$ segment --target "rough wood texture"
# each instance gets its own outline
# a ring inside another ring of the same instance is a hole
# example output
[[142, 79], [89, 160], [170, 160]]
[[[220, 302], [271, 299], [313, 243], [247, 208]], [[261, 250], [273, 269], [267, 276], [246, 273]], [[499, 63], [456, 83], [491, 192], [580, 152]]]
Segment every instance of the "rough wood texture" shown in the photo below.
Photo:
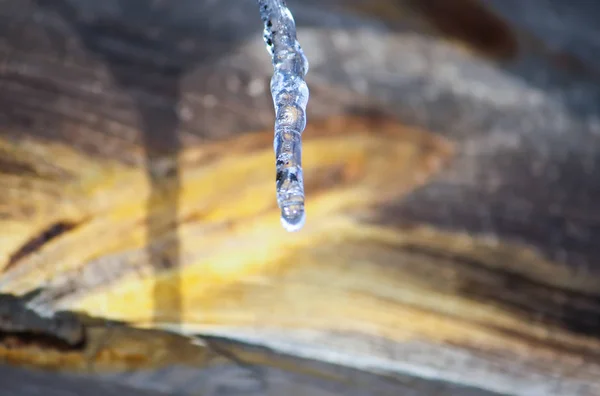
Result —
[[41, 393], [42, 386], [50, 386], [53, 391], [67, 390], [81, 394], [85, 386], [101, 386], [97, 394], [117, 394], [125, 389], [135, 395], [150, 391], [172, 394], [189, 394], [206, 396], [227, 395], [300, 395], [323, 396], [346, 395], [370, 395], [374, 393], [387, 396], [401, 395], [415, 396], [425, 394], [479, 396], [493, 396], [497, 394], [471, 387], [399, 374], [393, 376], [371, 373], [342, 366], [280, 354], [267, 348], [257, 347], [220, 338], [208, 337], [193, 341], [188, 338], [164, 332], [133, 329], [116, 324], [109, 325], [87, 319], [88, 341], [83, 348], [65, 350], [31, 339], [25, 341], [21, 338], [11, 337], [4, 339], [3, 343], [14, 348], [10, 358], [11, 365], [30, 367], [52, 372], [57, 376], [52, 378], [35, 370], [29, 382], [32, 386], [20, 387], [18, 381], [26, 378], [27, 372], [16, 371], [17, 377], [3, 379], [15, 370], [0, 368], [0, 376], [3, 385], [2, 394], [36, 395]]
[[[0, 293], [0, 322], [0, 358], [11, 364], [86, 376], [76, 379], [58, 376], [47, 380], [72, 390], [102, 379], [119, 386], [208, 395], [262, 394], [343, 395], [389, 394], [474, 395], [600, 395], [600, 249], [599, 202], [600, 65], [586, 54], [597, 53], [598, 27], [588, 18], [599, 7], [589, 2], [478, 0], [426, 0], [291, 1], [303, 46], [311, 62], [309, 120], [304, 144], [309, 222], [300, 234], [287, 234], [280, 228], [274, 194], [272, 140], [272, 106], [267, 87], [271, 68], [261, 40], [259, 15], [252, 1], [46, 0], [0, 0]], [[238, 380], [240, 367], [264, 374], [259, 381]], [[78, 317], [64, 312], [55, 319], [39, 316], [55, 310], [78, 311]], [[204, 336], [202, 344], [164, 330]], [[15, 376], [0, 391], [18, 395]], [[1, 368], [0, 376], [29, 375]], [[548, 28], [560, 16], [561, 32]], [[38, 372], [30, 381], [46, 381]]]

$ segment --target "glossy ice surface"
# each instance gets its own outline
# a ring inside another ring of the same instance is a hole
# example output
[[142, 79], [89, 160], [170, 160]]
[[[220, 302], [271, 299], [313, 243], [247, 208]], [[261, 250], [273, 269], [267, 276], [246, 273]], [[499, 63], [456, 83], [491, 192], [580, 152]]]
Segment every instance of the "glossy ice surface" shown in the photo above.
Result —
[[304, 78], [308, 70], [308, 62], [296, 37], [296, 30], [294, 18], [283, 0], [257, 0], [264, 25], [264, 39], [268, 50], [272, 57], [274, 72], [271, 81], [271, 90], [276, 114], [275, 127], [274, 148], [276, 156], [276, 177], [277, 199], [281, 212], [281, 223], [286, 230], [291, 232], [300, 230], [305, 222], [303, 174], [301, 164], [301, 135], [306, 125], [306, 108], [309, 96], [309, 91]]

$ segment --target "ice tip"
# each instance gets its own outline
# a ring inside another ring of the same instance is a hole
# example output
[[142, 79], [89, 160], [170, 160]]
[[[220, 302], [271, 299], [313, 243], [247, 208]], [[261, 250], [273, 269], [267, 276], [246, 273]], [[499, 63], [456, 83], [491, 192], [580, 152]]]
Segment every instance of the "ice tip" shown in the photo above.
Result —
[[280, 220], [283, 227], [286, 231], [291, 232], [296, 232], [303, 228], [306, 220], [306, 215], [303, 207], [302, 207], [290, 212], [289, 212], [284, 209], [282, 211]]

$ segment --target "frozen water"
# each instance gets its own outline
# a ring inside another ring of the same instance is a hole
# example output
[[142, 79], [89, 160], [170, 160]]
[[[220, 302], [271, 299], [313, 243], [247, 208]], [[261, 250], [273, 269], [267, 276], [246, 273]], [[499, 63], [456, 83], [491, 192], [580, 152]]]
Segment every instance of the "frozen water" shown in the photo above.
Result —
[[276, 158], [276, 181], [277, 201], [281, 211], [281, 223], [286, 230], [291, 232], [300, 230], [305, 222], [304, 191], [303, 176], [301, 164], [301, 135], [306, 125], [306, 109], [309, 97], [309, 90], [304, 78], [308, 70], [308, 62], [296, 37], [295, 21], [284, 0], [257, 0], [264, 25], [264, 39], [268, 50], [271, 55], [274, 71], [270, 85], [275, 111], [275, 128], [274, 147]]

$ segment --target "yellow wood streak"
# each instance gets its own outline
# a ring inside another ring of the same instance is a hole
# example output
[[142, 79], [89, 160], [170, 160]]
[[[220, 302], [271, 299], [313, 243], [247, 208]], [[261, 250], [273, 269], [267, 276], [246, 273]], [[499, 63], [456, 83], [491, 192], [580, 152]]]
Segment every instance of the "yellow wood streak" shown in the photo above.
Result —
[[[425, 181], [426, 175], [440, 166], [449, 149], [447, 145], [421, 136], [410, 129], [399, 129], [397, 134], [386, 132], [384, 128], [369, 130], [370, 135], [360, 132], [353, 136], [354, 128], [363, 126], [358, 122], [339, 125], [333, 132], [346, 131], [345, 136], [308, 139], [304, 147], [309, 212], [310, 220], [302, 233], [292, 235], [281, 231], [276, 207], [269, 199], [272, 188], [272, 173], [268, 165], [272, 161], [270, 149], [242, 159], [227, 158], [220, 167], [196, 169], [184, 175], [183, 189], [180, 196], [182, 216], [188, 216], [193, 208], [203, 214], [199, 222], [183, 224], [178, 230], [181, 251], [179, 261], [185, 267], [171, 275], [167, 273], [142, 280], [133, 275], [111, 287], [93, 292], [63, 307], [83, 310], [98, 315], [142, 323], [160, 314], [155, 306], [165, 307], [176, 306], [181, 290], [192, 290], [196, 293], [211, 293], [217, 288], [249, 275], [263, 271], [285, 256], [286, 249], [319, 243], [319, 236], [326, 230], [335, 229], [338, 222], [344, 220], [335, 216], [348, 208], [372, 205], [393, 194], [398, 195]], [[341, 168], [341, 175], [336, 178], [323, 178], [331, 168]], [[208, 224], [229, 222], [227, 227], [207, 231]], [[168, 291], [157, 302], [153, 292], [158, 287]], [[127, 301], [135, 299], [135, 304], [114, 304], [118, 301]], [[240, 191], [240, 180], [244, 180], [244, 189]], [[187, 210], [185, 202], [195, 205]], [[167, 285], [173, 278], [177, 279], [172, 286]]]
[[[185, 151], [177, 159], [165, 158], [162, 167], [179, 167], [179, 182], [171, 187], [169, 179], [163, 181], [164, 186], [157, 186], [165, 192], [148, 205], [151, 186], [143, 169], [131, 168], [115, 163], [105, 164], [60, 147], [57, 151], [63, 158], [62, 162], [77, 178], [64, 188], [64, 196], [33, 197], [31, 205], [42, 205], [41, 201], [49, 201], [58, 208], [35, 222], [26, 221], [32, 226], [21, 238], [7, 236], [0, 230], [5, 257], [16, 251], [22, 242], [39, 231], [41, 226], [66, 216], [61, 206], [64, 202], [77, 204], [79, 215], [70, 219], [86, 221], [74, 230], [47, 243], [35, 254], [24, 258], [0, 278], [4, 291], [22, 293], [80, 267], [96, 258], [146, 247], [148, 241], [145, 219], [150, 216], [155, 223], [161, 219], [161, 213], [176, 205], [177, 219], [164, 218], [186, 223], [177, 230], [164, 229], [180, 240], [182, 253], [179, 262], [185, 265], [195, 265], [201, 256], [203, 270], [214, 267], [217, 273], [223, 273], [232, 256], [244, 258], [249, 254], [241, 247], [245, 244], [259, 250], [266, 257], [282, 250], [287, 242], [297, 244], [328, 223], [328, 217], [349, 208], [363, 207], [380, 201], [391, 195], [399, 195], [425, 181], [426, 177], [437, 169], [450, 152], [449, 144], [423, 132], [399, 126], [391, 121], [374, 121], [357, 118], [330, 120], [307, 129], [304, 156], [310, 221], [306, 231], [298, 237], [281, 232], [274, 197], [272, 135], [268, 132], [246, 136], [232, 142], [213, 144]], [[9, 236], [20, 228], [12, 226]], [[245, 267], [241, 262], [234, 272]], [[41, 150], [34, 143], [31, 150]], [[265, 261], [256, 256], [257, 263]]]
[[61, 372], [78, 373], [130, 373], [176, 366], [194, 367], [199, 369], [217, 366], [238, 365], [240, 361], [250, 364], [274, 367], [296, 373], [340, 382], [346, 380], [343, 376], [332, 372], [325, 373], [321, 370], [313, 368], [298, 359], [284, 356], [260, 349], [247, 348], [226, 342], [218, 342], [218, 349], [213, 348], [215, 341], [209, 344], [199, 340], [167, 332], [139, 329], [122, 326], [111, 327], [98, 322], [87, 327], [88, 340], [83, 349], [63, 350], [44, 347], [36, 344], [22, 344], [16, 338], [6, 339], [0, 345], [0, 361], [14, 365]]
[[116, 327], [101, 325], [90, 325], [87, 329], [87, 341], [84, 349], [63, 350], [51, 348], [43, 348], [35, 344], [19, 344], [17, 340], [6, 340], [0, 346], [0, 359], [7, 363], [59, 371], [82, 372], [91, 371], [107, 371], [120, 372], [135, 369], [143, 369], [163, 367], [176, 364], [203, 366], [208, 363], [209, 352], [201, 345], [192, 343], [189, 338], [163, 332], [145, 331], [120, 326]]
[[[369, 226], [339, 217], [331, 219], [329, 226], [286, 245], [286, 252], [277, 249], [281, 242], [259, 243], [264, 234], [258, 234], [256, 238], [236, 246], [246, 253], [241, 257], [234, 252], [221, 254], [198, 265], [189, 266], [176, 273], [169, 273], [143, 281], [122, 282], [110, 289], [93, 293], [71, 306], [76, 309], [114, 318], [131, 321], [142, 327], [159, 327], [173, 324], [189, 332], [223, 327], [280, 330], [285, 333], [297, 330], [342, 331], [356, 332], [403, 342], [416, 339], [442, 343], [465, 344], [491, 349], [531, 352], [541, 348], [529, 345], [530, 341], [516, 336], [521, 335], [548, 342], [554, 341], [563, 345], [592, 350], [600, 347], [598, 341], [555, 329], [551, 331], [541, 323], [526, 320], [499, 307], [461, 295], [461, 272], [444, 261], [434, 262], [408, 256], [400, 250], [403, 246], [416, 244], [443, 247], [446, 252], [456, 252], [471, 258], [469, 251], [460, 252], [460, 241], [463, 236], [433, 230], [426, 227], [410, 231], [401, 231]], [[472, 251], [488, 250], [481, 264], [493, 268], [495, 260], [509, 258], [522, 267], [547, 265], [541, 257], [515, 245], [508, 244], [495, 248], [486, 241], [471, 238]], [[250, 228], [235, 236], [237, 242], [253, 232]], [[429, 244], [432, 239], [422, 238], [423, 233], [438, 241]], [[510, 331], [514, 336], [507, 336], [501, 329]], [[155, 295], [154, 290], [162, 290], [165, 294]], [[439, 282], [444, 282], [443, 290], [438, 290]], [[431, 278], [424, 277], [419, 271], [430, 274]], [[156, 311], [156, 304], [163, 310]]]
[[[290, 235], [281, 229], [274, 197], [272, 134], [268, 132], [244, 136], [226, 144], [222, 142], [185, 150], [176, 158], [166, 158], [155, 167], [178, 168], [178, 182], [166, 177], [158, 184], [151, 185], [144, 169], [84, 157], [61, 146], [56, 149], [64, 158], [55, 165], [65, 172], [63, 195], [43, 195], [55, 209], [32, 215], [33, 221], [18, 215], [1, 221], [0, 236], [6, 257], [44, 225], [65, 217], [81, 225], [44, 245], [37, 254], [25, 257], [1, 276], [2, 291], [23, 293], [64, 276], [79, 276], [74, 270], [84, 269], [93, 259], [114, 255], [122, 265], [144, 267], [151, 260], [146, 246], [172, 237], [179, 241], [175, 261], [182, 267], [156, 273], [147, 268], [100, 287], [61, 297], [55, 306], [150, 328], [173, 327], [186, 331], [250, 329], [293, 336], [303, 331], [355, 333], [399, 343], [422, 341], [437, 345], [461, 345], [483, 351], [506, 351], [514, 357], [534, 356], [547, 362], [600, 349], [599, 341], [523, 317], [507, 309], [464, 293], [464, 273], [450, 258], [454, 256], [475, 261], [482, 269], [509, 270], [541, 284], [598, 295], [600, 279], [581, 278], [548, 261], [525, 246], [436, 229], [426, 226], [405, 229], [377, 226], [361, 220], [374, 205], [402, 195], [427, 182], [451, 156], [451, 144], [425, 132], [403, 127], [394, 122], [360, 118], [327, 120], [308, 129], [304, 147], [309, 219], [304, 231]], [[124, 346], [94, 357], [99, 365], [152, 365], [152, 359]], [[81, 364], [81, 355], [57, 354], [45, 363], [32, 356], [31, 348], [10, 352], [0, 350], [11, 361], [36, 361], [38, 365]], [[416, 246], [444, 254], [437, 260], [412, 255], [405, 250]], [[164, 228], [164, 234], [149, 240], [147, 218], [152, 217], [153, 227]], [[26, 151], [42, 143], [28, 142], [17, 149]], [[27, 203], [35, 207], [41, 198], [33, 194]], [[177, 228], [166, 224], [176, 219]]]

